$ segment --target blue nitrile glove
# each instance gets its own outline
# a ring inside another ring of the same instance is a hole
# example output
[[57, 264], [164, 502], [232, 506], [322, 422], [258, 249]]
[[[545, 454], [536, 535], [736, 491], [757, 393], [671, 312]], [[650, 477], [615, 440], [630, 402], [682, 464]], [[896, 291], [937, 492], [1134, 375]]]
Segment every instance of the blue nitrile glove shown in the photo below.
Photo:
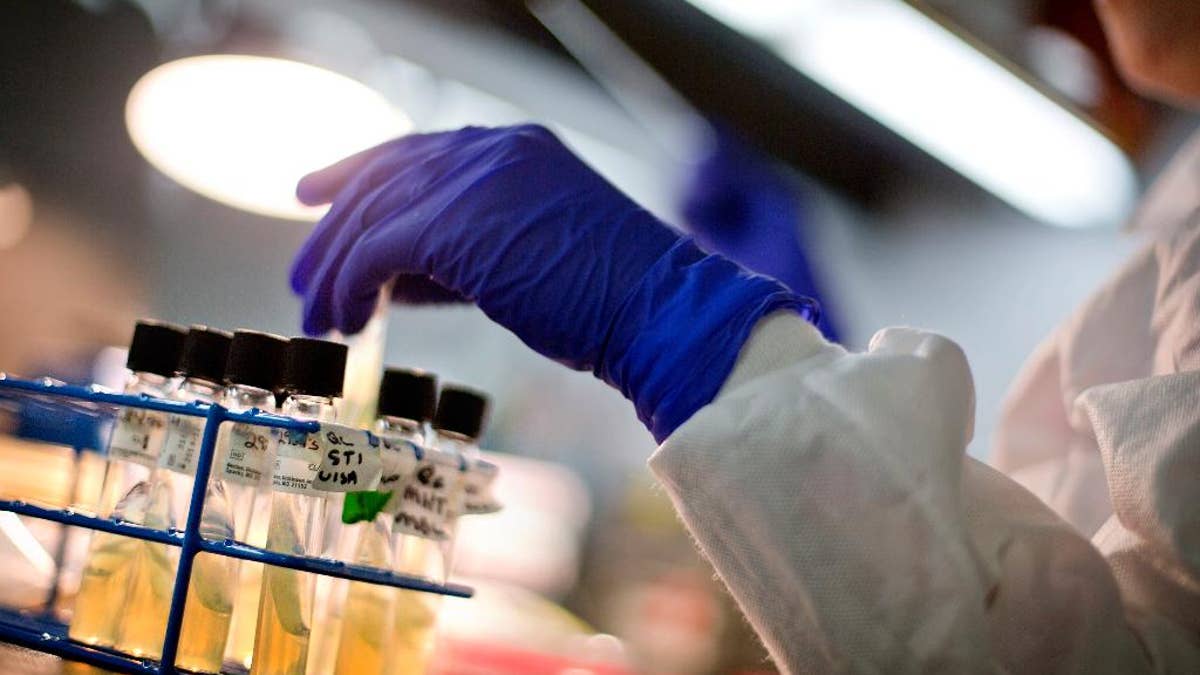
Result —
[[535, 350], [574, 369], [590, 370], [632, 400], [640, 418], [660, 441], [715, 396], [755, 322], [771, 312], [789, 308], [815, 320], [818, 308], [811, 300], [793, 294], [776, 281], [747, 272], [723, 257], [705, 254], [605, 181], [542, 127], [476, 128], [398, 138], [303, 178], [297, 194], [306, 204], [334, 203], [295, 259], [291, 286], [304, 297], [304, 330], [317, 335], [334, 327], [350, 334], [362, 328], [371, 313], [379, 287], [395, 277], [394, 296], [401, 302], [471, 301]]
[[817, 299], [823, 308], [818, 326], [829, 340], [838, 341], [838, 331], [803, 248], [801, 202], [795, 189], [767, 160], [726, 131], [718, 131], [713, 151], [702, 160], [691, 177], [682, 203], [681, 212], [697, 243], [707, 250], [724, 255], [750, 270], [778, 279], [794, 292]]

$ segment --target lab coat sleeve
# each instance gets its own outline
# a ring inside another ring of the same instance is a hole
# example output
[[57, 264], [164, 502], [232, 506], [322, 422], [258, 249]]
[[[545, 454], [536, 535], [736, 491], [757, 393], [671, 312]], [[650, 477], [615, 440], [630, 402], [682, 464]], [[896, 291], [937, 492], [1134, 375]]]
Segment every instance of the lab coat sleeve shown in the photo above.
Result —
[[1112, 514], [1101, 455], [1089, 420], [1074, 404], [1083, 392], [1098, 385], [1141, 379], [1151, 374], [1155, 341], [1153, 326], [1155, 288], [1161, 270], [1154, 246], [1147, 246], [1135, 255], [1040, 344], [1015, 379], [1005, 399], [989, 459], [993, 465], [1033, 492], [1085, 535], [1091, 536]]
[[1159, 617], [1139, 617], [1126, 610], [1107, 561], [1090, 543], [1031, 494], [1000, 473], [964, 455], [973, 419], [973, 385], [965, 359], [957, 345], [940, 336], [909, 329], [888, 329], [876, 335], [866, 353], [856, 355], [823, 341], [813, 328], [794, 316], [775, 315], [759, 323], [720, 395], [675, 432], [649, 462], [687, 526], [782, 670], [789, 673], [873, 672], [1153, 672], [1153, 657], [1142, 645], [1147, 630], [1173, 645], [1182, 663], [1194, 663], [1194, 646]]

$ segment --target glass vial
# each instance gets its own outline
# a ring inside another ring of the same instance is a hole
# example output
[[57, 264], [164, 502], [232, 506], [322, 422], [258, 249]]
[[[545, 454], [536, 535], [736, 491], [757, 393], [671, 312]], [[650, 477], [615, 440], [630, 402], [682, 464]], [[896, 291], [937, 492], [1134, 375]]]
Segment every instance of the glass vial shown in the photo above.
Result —
[[[423, 511], [429, 522], [406, 520], [410, 512], [408, 504], [398, 513], [394, 531], [400, 532], [395, 553], [398, 571], [443, 582], [450, 576], [457, 521], [463, 499], [463, 467], [478, 456], [477, 440], [483, 428], [488, 405], [487, 396], [461, 386], [447, 385], [442, 389], [432, 423], [433, 431], [415, 474], [402, 496], [403, 500], [415, 499], [420, 503], [410, 513], [419, 514]], [[384, 675], [422, 675], [428, 668], [436, 636], [436, 622], [442, 598], [433, 594], [400, 591], [396, 596], [393, 612], [393, 651], [403, 657], [390, 659]]]
[[[407, 607], [424, 602], [422, 598], [410, 599], [406, 596], [430, 596], [426, 594], [353, 581], [349, 586], [342, 612], [335, 675], [382, 674], [387, 664], [396, 660], [423, 662], [427, 660], [424, 645], [431, 642], [433, 623], [407, 612], [398, 617], [395, 609], [398, 604]], [[426, 439], [425, 427], [434, 414], [437, 398], [436, 375], [417, 370], [387, 369], [383, 375], [378, 398], [378, 416], [373, 431], [391, 447], [383, 451], [397, 456], [385, 460], [379, 488], [389, 503], [401, 501], [404, 484], [410, 477], [407, 473], [424, 454]], [[394, 569], [411, 574], [415, 573], [396, 564], [407, 555], [420, 559], [429, 554], [420, 550], [428, 541], [399, 532], [392, 536], [393, 509], [384, 509], [372, 520], [359, 526], [354, 563]]]
[[484, 394], [459, 385], [447, 385], [442, 389], [433, 423], [434, 434], [433, 447], [439, 451], [455, 455], [459, 459], [461, 468], [450, 499], [451, 516], [450, 538], [442, 543], [442, 579], [448, 579], [452, 571], [455, 536], [457, 529], [456, 520], [462, 512], [463, 504], [466, 499], [466, 483], [462, 474], [469, 463], [477, 461], [479, 457], [478, 440], [483, 430], [489, 406], [489, 398]]
[[[130, 586], [117, 635], [116, 650], [135, 657], [156, 659], [160, 657], [178, 562], [179, 548], [155, 542], [138, 541], [138, 553], [129, 582]], [[142, 525], [162, 530], [181, 529], [185, 525], [205, 423], [204, 417], [168, 415], [167, 431], [157, 468], [150, 481]], [[221, 397], [225, 366], [231, 341], [230, 333], [202, 326], [194, 326], [188, 331], [179, 365], [180, 384], [169, 395], [179, 401], [213, 403]], [[233, 578], [214, 578], [201, 572], [205, 585], [194, 585], [188, 592], [205, 598], [205, 603], [192, 605], [191, 615], [185, 611], [184, 624], [212, 623], [214, 611], [227, 617], [231, 599]], [[230, 524], [226, 521], [219, 524], [222, 533], [233, 534]]]
[[[194, 562], [187, 597], [176, 666], [195, 673], [219, 673], [231, 639], [236, 644], [231, 659], [248, 665], [253, 642], [262, 572], [262, 565], [200, 552]], [[200, 535], [215, 541], [229, 539], [260, 546], [265, 544], [266, 516], [260, 517], [261, 541], [251, 541], [255, 507], [270, 471], [268, 462], [273, 458], [274, 435], [269, 428], [228, 422], [220, 428], [200, 526]], [[233, 413], [254, 409], [275, 412], [274, 392], [281, 384], [286, 338], [256, 331], [240, 330], [233, 334], [224, 371], [223, 405]]]
[[[327, 493], [312, 489], [312, 478], [320, 459], [309, 448], [306, 434], [282, 433], [279, 440], [273, 470], [266, 549], [283, 553], [312, 555], [322, 550]], [[251, 675], [304, 675], [307, 663], [315, 585], [311, 575], [290, 569], [268, 566], [264, 568]], [[311, 338], [295, 338], [289, 341], [285, 356], [283, 384], [289, 394], [282, 405], [281, 414], [300, 419], [334, 421], [337, 415], [335, 401], [342, 393], [347, 351], [345, 345]]]
[[[99, 503], [99, 515], [139, 523], [145, 511], [148, 488], [165, 438], [167, 414], [141, 409], [123, 408], [118, 413], [108, 445], [108, 460]], [[98, 532], [93, 535], [81, 574], [68, 634], [72, 639], [92, 645], [110, 647], [115, 644], [120, 612], [114, 610], [124, 606], [140, 541], [118, 535]], [[187, 331], [174, 325], [144, 320], [136, 324], [127, 359], [129, 374], [124, 390], [126, 394], [165, 397], [173, 386]]]

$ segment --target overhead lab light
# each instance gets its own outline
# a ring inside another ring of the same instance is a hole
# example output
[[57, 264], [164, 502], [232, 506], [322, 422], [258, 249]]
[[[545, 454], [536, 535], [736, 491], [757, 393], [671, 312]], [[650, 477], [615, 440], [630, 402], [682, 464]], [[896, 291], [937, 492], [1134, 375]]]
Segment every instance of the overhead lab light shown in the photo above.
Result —
[[126, 122], [134, 144], [152, 165], [177, 182], [205, 196], [234, 207], [269, 216], [307, 220], [316, 219], [324, 209], [302, 206], [294, 196], [296, 181], [306, 173], [411, 129], [409, 118], [379, 94], [358, 81], [318, 67], [283, 59], [241, 55], [208, 55], [172, 61], [150, 71], [135, 84], [126, 103]]
[[800, 0], [784, 3], [768, 0], [690, 0], [693, 4], [736, 29], [767, 44], [795, 68], [983, 188], [1035, 219], [1063, 227], [1117, 226], [1130, 213], [1139, 187], [1130, 159], [1103, 133], [950, 29], [900, 0]]

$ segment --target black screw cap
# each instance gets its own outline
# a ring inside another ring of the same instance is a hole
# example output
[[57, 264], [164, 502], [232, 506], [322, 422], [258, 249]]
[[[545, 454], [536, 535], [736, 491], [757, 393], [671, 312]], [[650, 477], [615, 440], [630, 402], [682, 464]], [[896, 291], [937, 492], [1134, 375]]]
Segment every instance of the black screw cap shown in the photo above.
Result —
[[289, 340], [284, 360], [283, 388], [290, 393], [295, 394], [336, 398], [342, 396], [347, 356], [347, 345], [313, 338], [296, 337]]
[[232, 339], [231, 334], [225, 331], [204, 326], [192, 326], [188, 332], [183, 347], [183, 352], [178, 365], [178, 374], [186, 378], [198, 379], [216, 383], [223, 383], [225, 368]]
[[225, 368], [225, 380], [226, 384], [250, 386], [273, 391], [279, 388], [282, 381], [284, 358], [288, 342], [286, 338], [268, 333], [250, 330], [236, 330], [233, 335]]
[[390, 368], [385, 370], [380, 386], [377, 411], [379, 416], [388, 416], [420, 421], [428, 421], [433, 417], [437, 403], [437, 378], [434, 374], [415, 369]]
[[126, 364], [128, 369], [135, 372], [145, 372], [170, 377], [174, 375], [179, 365], [187, 331], [183, 328], [172, 324], [144, 319], [136, 323], [132, 340], [130, 344]]
[[457, 385], [446, 385], [441, 392], [433, 423], [435, 429], [453, 432], [474, 439], [480, 436], [488, 410], [489, 400], [487, 396], [474, 390]]

